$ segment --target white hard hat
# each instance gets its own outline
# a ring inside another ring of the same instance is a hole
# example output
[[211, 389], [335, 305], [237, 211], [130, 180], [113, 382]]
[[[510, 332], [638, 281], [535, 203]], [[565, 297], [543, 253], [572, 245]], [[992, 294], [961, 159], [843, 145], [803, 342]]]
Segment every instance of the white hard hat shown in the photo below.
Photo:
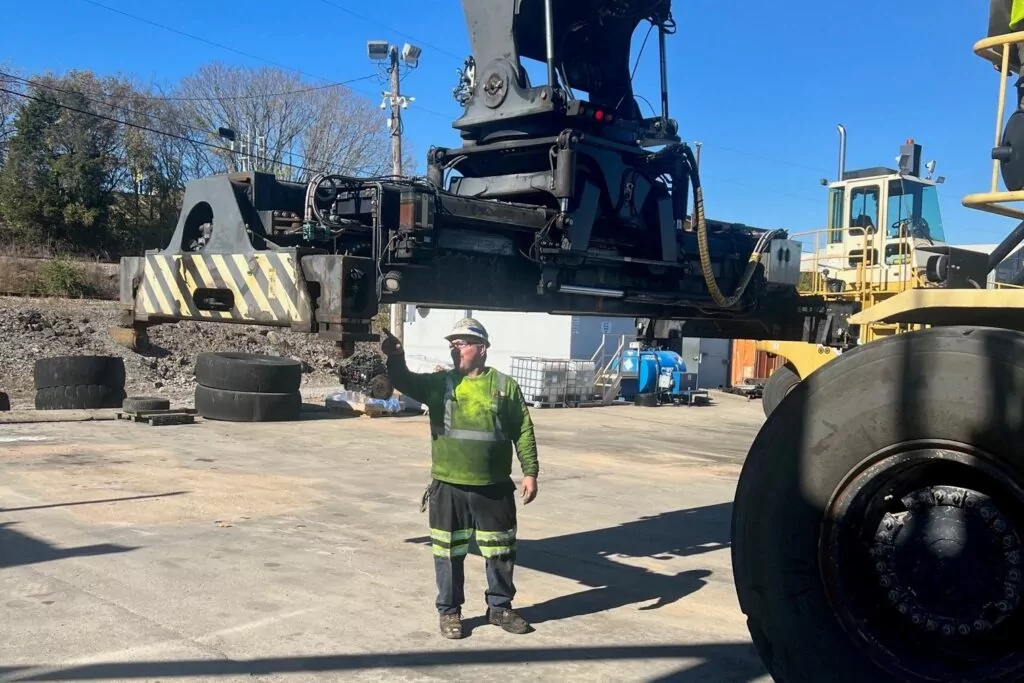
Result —
[[464, 318], [456, 323], [451, 333], [444, 338], [449, 341], [461, 338], [466, 339], [466, 338], [478, 340], [488, 346], [490, 346], [488, 333], [482, 324], [474, 318]]

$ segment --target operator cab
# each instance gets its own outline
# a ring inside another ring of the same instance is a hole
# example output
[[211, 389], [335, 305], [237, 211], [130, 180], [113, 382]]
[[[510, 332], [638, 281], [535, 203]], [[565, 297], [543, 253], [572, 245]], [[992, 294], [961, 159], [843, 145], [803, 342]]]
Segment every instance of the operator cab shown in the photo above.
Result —
[[826, 269], [831, 291], [845, 291], [868, 285], [877, 290], [901, 290], [911, 286], [916, 273], [923, 271], [931, 254], [918, 248], [946, 243], [936, 187], [943, 179], [922, 178], [920, 172], [921, 146], [909, 140], [900, 148], [899, 169], [876, 167], [842, 172], [842, 179], [829, 184], [829, 213], [824, 239], [819, 241], [814, 252], [806, 257], [817, 261], [816, 268], [819, 273]]

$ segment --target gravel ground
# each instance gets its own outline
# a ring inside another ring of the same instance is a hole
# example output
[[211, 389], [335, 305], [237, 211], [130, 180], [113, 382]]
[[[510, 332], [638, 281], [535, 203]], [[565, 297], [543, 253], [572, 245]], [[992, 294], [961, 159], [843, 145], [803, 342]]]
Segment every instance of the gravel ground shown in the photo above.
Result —
[[69, 355], [116, 355], [124, 358], [127, 374], [126, 390], [129, 395], [165, 396], [175, 401], [191, 401], [195, 385], [193, 372], [196, 355], [205, 351], [238, 351], [291, 357], [303, 362], [303, 385], [313, 387], [337, 387], [344, 383], [347, 388], [359, 389], [361, 384], [383, 369], [383, 361], [374, 344], [360, 344], [354, 357], [343, 361], [335, 345], [316, 336], [272, 328], [231, 324], [184, 322], [157, 326], [149, 329], [150, 349], [143, 353], [133, 352], [115, 343], [107, 331], [118, 323], [117, 302], [0, 297], [0, 390], [9, 394], [15, 407], [30, 407], [34, 396], [33, 363], [39, 358]]

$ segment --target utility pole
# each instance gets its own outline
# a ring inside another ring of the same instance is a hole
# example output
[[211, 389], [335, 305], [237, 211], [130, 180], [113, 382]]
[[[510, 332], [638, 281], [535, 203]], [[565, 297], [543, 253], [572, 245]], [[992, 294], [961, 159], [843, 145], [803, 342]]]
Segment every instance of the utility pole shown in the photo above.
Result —
[[[397, 47], [393, 45], [389, 48], [391, 92], [391, 117], [389, 121], [391, 140], [392, 170], [393, 175], [397, 177], [402, 176], [402, 134], [399, 56]], [[400, 302], [391, 304], [390, 317], [391, 333], [404, 345], [405, 305]]]
[[401, 104], [399, 58], [397, 46], [391, 46], [389, 50], [390, 64], [391, 98], [391, 118], [389, 124], [391, 139], [391, 147], [393, 175], [402, 176], [402, 136], [401, 113]]
[[[403, 176], [402, 151], [402, 139], [403, 131], [401, 111], [416, 98], [411, 97], [407, 98], [401, 95], [401, 63], [403, 62], [410, 68], [416, 68], [422, 49], [406, 42], [401, 49], [387, 41], [367, 41], [368, 56], [371, 60], [380, 62], [387, 61], [390, 91], [383, 93], [382, 108], [386, 110], [390, 103], [390, 112], [388, 126], [391, 139], [392, 175]], [[400, 342], [404, 342], [405, 304], [395, 303], [390, 306], [390, 324], [391, 332]]]

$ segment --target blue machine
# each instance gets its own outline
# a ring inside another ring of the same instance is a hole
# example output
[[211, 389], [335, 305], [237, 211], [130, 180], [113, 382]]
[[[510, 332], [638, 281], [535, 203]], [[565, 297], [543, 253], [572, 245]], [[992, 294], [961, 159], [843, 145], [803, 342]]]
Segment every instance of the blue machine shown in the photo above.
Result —
[[635, 348], [626, 348], [619, 357], [612, 362], [611, 369], [621, 375], [621, 385], [619, 396], [626, 401], [633, 401], [637, 394], [656, 394], [669, 397], [682, 395], [686, 389], [684, 379], [687, 371], [685, 362], [676, 352], [664, 350]]

